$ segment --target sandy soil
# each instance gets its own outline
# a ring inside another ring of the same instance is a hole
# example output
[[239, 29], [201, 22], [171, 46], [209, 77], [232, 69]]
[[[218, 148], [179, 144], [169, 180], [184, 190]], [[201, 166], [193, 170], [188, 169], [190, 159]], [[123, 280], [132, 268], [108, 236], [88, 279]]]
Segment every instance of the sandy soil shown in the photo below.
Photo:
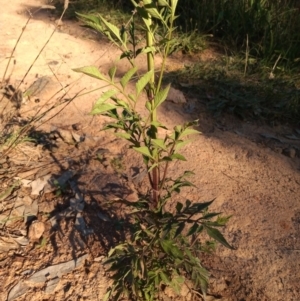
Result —
[[[193, 180], [197, 188], [185, 191], [183, 196], [195, 201], [204, 201], [216, 198], [212, 208], [232, 217], [225, 230], [225, 235], [236, 250], [232, 251], [219, 246], [216, 255], [205, 258], [205, 263], [212, 273], [210, 292], [210, 300], [246, 301], [300, 301], [300, 141], [299, 130], [284, 125], [271, 127], [262, 124], [240, 121], [229, 115], [215, 119], [205, 110], [204, 95], [193, 95], [186, 90], [187, 104], [193, 104], [192, 112], [181, 104], [167, 103], [160, 110], [160, 119], [170, 127], [182, 122], [199, 118], [202, 135], [192, 137], [194, 141], [183, 150], [188, 161], [172, 166], [170, 172], [175, 175], [189, 169], [195, 172]], [[118, 52], [95, 33], [74, 23], [66, 21], [53, 36], [37, 60], [20, 88], [24, 91], [38, 78], [46, 76], [50, 79], [46, 89], [21, 106], [20, 115], [31, 116], [42, 106], [49, 107], [63, 92], [48, 100], [63, 86], [69, 91], [67, 97], [96, 89], [97, 91], [78, 97], [67, 108], [39, 128], [46, 132], [54, 128], [70, 130], [76, 125], [79, 134], [89, 138], [77, 148], [62, 141], [55, 152], [28, 145], [27, 153], [24, 145], [11, 155], [12, 164], [16, 165], [17, 159], [30, 165], [39, 162], [51, 162], [49, 171], [58, 175], [68, 168], [76, 171], [78, 184], [85, 197], [86, 206], [83, 213], [87, 224], [95, 233], [84, 238], [75, 227], [75, 218], [61, 219], [59, 229], [53, 230], [48, 217], [52, 212], [62, 211], [68, 207], [70, 200], [50, 194], [37, 197], [39, 212], [38, 219], [46, 225], [44, 236], [48, 239], [45, 246], [39, 247], [34, 241], [19, 250], [0, 253], [0, 300], [7, 300], [8, 294], [16, 284], [26, 280], [35, 272], [50, 266], [71, 260], [87, 254], [84, 265], [62, 275], [54, 291], [47, 291], [47, 281], [28, 286], [19, 297], [9, 300], [100, 300], [108, 283], [100, 260], [114, 240], [109, 230], [112, 225], [102, 215], [112, 216], [114, 212], [107, 212], [104, 203], [104, 199], [124, 196], [132, 201], [136, 198], [136, 187], [130, 182], [130, 178], [134, 171], [142, 168], [142, 162], [131, 152], [127, 150], [125, 143], [108, 134], [99, 131], [106, 120], [99, 117], [92, 117], [88, 115], [97, 96], [107, 88], [104, 84], [76, 73], [71, 69], [92, 64], [107, 72]], [[48, 11], [42, 10], [33, 14], [14, 54], [16, 64], [9, 69], [7, 75], [11, 75], [10, 83], [16, 86], [20, 83], [24, 75], [55, 28], [55, 21]], [[20, 0], [8, 1], [0, 0], [1, 9], [0, 40], [0, 73], [2, 77], [9, 56], [28, 18], [27, 8], [33, 12], [41, 5], [38, 0], [24, 1]], [[111, 166], [105, 166], [94, 159], [100, 149], [106, 149], [107, 161], [111, 158], [119, 158], [123, 163], [129, 180], [125, 181]], [[11, 229], [26, 228], [25, 224], [18, 222], [5, 229], [1, 228], [0, 236], [5, 236]], [[37, 178], [45, 168], [37, 164], [35, 173], [30, 175], [31, 179]], [[126, 63], [118, 63], [118, 77], [126, 70]], [[183, 62], [171, 61], [171, 65], [181, 66]]]

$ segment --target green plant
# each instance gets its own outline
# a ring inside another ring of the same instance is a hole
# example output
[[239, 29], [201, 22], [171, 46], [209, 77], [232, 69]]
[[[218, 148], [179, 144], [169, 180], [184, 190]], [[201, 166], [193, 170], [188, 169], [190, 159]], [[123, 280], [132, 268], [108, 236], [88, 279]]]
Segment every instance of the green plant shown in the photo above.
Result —
[[[191, 185], [181, 177], [174, 181], [172, 186], [168, 187], [166, 194], [160, 201], [156, 210], [151, 209], [147, 200], [142, 199], [131, 205], [134, 209], [130, 215], [130, 235], [126, 240], [110, 250], [106, 263], [110, 266], [108, 271], [112, 272], [113, 285], [108, 290], [104, 300], [111, 298], [117, 300], [121, 297], [126, 297], [132, 300], [156, 300], [165, 287], [169, 286], [178, 296], [186, 279], [192, 282], [191, 293], [201, 291], [204, 298], [207, 289], [209, 273], [201, 264], [202, 253], [213, 251], [215, 247], [215, 240], [220, 242], [225, 246], [231, 248], [222, 235], [216, 228], [224, 226], [230, 217], [220, 217], [218, 213], [208, 213], [208, 208], [213, 201], [202, 203], [192, 203], [188, 200], [183, 204], [177, 201], [175, 213], [167, 210], [165, 204], [170, 198], [174, 190], [180, 191], [181, 187]], [[201, 237], [204, 232], [213, 239], [204, 241]]]
[[[130, 20], [120, 28], [107, 21], [102, 15], [78, 15], [84, 22], [102, 33], [122, 51], [120, 59], [127, 58], [132, 66], [119, 81], [115, 76], [117, 71], [116, 65], [110, 69], [107, 76], [93, 66], [82, 67], [74, 70], [108, 83], [112, 88], [102, 94], [95, 104], [91, 113], [105, 115], [113, 120], [104, 128], [114, 130], [117, 136], [127, 140], [131, 148], [141, 155], [147, 168], [150, 187], [148, 195], [133, 204], [127, 206], [131, 208], [127, 237], [126, 241], [118, 243], [109, 253], [107, 262], [110, 266], [113, 282], [104, 299], [110, 298], [116, 300], [125, 295], [133, 300], [156, 300], [164, 287], [169, 286], [179, 293], [181, 284], [188, 278], [192, 281], [195, 290], [201, 290], [205, 297], [208, 280], [208, 273], [202, 266], [198, 257], [200, 252], [211, 248], [211, 242], [203, 243], [199, 236], [203, 232], [213, 239], [218, 241], [227, 247], [230, 247], [217, 227], [224, 226], [229, 217], [220, 217], [220, 213], [208, 213], [207, 209], [212, 202], [191, 204], [188, 199], [184, 205], [178, 201], [174, 212], [166, 207], [174, 193], [179, 193], [182, 188], [193, 185], [185, 178], [192, 173], [187, 172], [175, 179], [168, 177], [168, 168], [171, 161], [187, 159], [178, 151], [187, 143], [186, 136], [200, 133], [192, 127], [197, 125], [197, 121], [175, 126], [172, 133], [166, 134], [167, 127], [157, 119], [157, 110], [167, 97], [171, 85], [162, 89], [162, 82], [167, 57], [171, 49], [177, 0], [145, 0], [138, 3], [132, 0], [134, 9]], [[145, 42], [136, 36], [135, 19], [138, 15], [144, 22]], [[147, 55], [147, 72], [140, 74], [135, 60], [138, 55]], [[162, 64], [157, 80], [155, 80], [154, 57], [158, 52], [162, 57]], [[136, 107], [141, 98], [143, 90], [148, 95], [145, 104], [147, 113], [143, 115]], [[129, 92], [128, 85], [137, 76], [134, 93]]]
[[300, 54], [299, 47], [299, 27], [300, 23], [299, 12], [299, 1], [295, 0], [238, 0], [188, 0], [182, 1], [178, 0], [180, 15], [176, 24], [182, 27], [184, 31], [191, 32], [197, 29], [199, 33], [212, 34], [216, 40], [217, 44], [221, 44], [232, 53], [235, 51], [240, 52], [245, 50], [248, 45], [249, 49], [249, 54], [260, 60], [264, 61], [266, 65], [273, 65], [277, 58], [281, 55], [280, 65], [291, 67], [299, 61]]
[[116, 157], [112, 159], [111, 159], [110, 163], [112, 167], [117, 173], [121, 173], [124, 169], [124, 165], [121, 158], [117, 157]]

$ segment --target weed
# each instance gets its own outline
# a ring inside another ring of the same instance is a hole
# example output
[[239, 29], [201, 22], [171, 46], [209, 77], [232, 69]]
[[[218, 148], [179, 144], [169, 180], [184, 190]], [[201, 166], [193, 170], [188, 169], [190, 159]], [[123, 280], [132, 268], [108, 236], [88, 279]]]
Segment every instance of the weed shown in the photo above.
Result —
[[122, 173], [120, 172], [124, 171], [124, 166], [123, 162], [121, 158], [115, 157], [116, 158], [111, 159], [110, 163], [112, 167], [117, 173]]
[[60, 196], [64, 194], [66, 192], [67, 188], [68, 188], [66, 184], [61, 185], [59, 182], [60, 181], [54, 180], [53, 183], [54, 187], [55, 185], [56, 190], [55, 194], [56, 196]]
[[41, 249], [45, 248], [48, 242], [48, 239], [46, 237], [42, 237], [36, 247]]
[[[91, 114], [99, 114], [109, 117], [112, 121], [104, 128], [114, 130], [117, 136], [128, 141], [130, 147], [142, 156], [148, 172], [149, 184], [149, 191], [147, 195], [140, 198], [138, 202], [131, 204], [126, 203], [130, 210], [129, 217], [128, 236], [126, 240], [117, 244], [108, 254], [107, 264], [113, 280], [112, 286], [108, 289], [104, 299], [118, 300], [124, 296], [132, 300], [157, 300], [162, 290], [168, 285], [178, 294], [185, 279], [190, 279], [196, 291], [200, 290], [205, 298], [209, 273], [201, 264], [201, 252], [212, 249], [212, 242], [203, 240], [203, 233], [227, 247], [231, 247], [217, 228], [225, 225], [230, 217], [221, 217], [219, 213], [211, 213], [207, 210], [213, 201], [192, 204], [189, 200], [177, 203], [175, 212], [167, 209], [173, 193], [179, 193], [183, 187], [194, 186], [187, 179], [191, 172], [187, 172], [175, 179], [168, 177], [169, 163], [177, 160], [186, 161], [185, 157], [178, 150], [187, 143], [186, 136], [200, 133], [192, 127], [197, 126], [197, 120], [173, 127], [172, 133], [163, 135], [168, 128], [158, 120], [157, 110], [167, 97], [171, 85], [161, 88], [167, 56], [171, 51], [177, 0], [163, 0], [157, 1], [145, 0], [139, 3], [132, 1], [134, 7], [132, 15], [128, 22], [119, 27], [106, 20], [102, 15], [89, 15], [79, 14], [80, 19], [103, 34], [122, 51], [120, 59], [127, 58], [131, 66], [119, 81], [116, 77], [117, 67], [113, 65], [106, 76], [95, 66], [82, 67], [74, 70], [110, 84], [111, 89], [103, 93], [94, 105]], [[136, 34], [135, 17], [139, 15], [145, 25], [143, 27], [146, 45], [140, 46]], [[146, 55], [147, 72], [141, 74], [134, 59], [140, 55]], [[162, 66], [157, 80], [155, 80], [154, 59], [156, 52], [162, 56]], [[145, 104], [147, 113], [143, 114], [137, 110], [137, 104], [141, 99], [144, 90], [148, 98]], [[138, 79], [133, 93], [128, 88], [129, 82], [133, 80], [135, 75]]]

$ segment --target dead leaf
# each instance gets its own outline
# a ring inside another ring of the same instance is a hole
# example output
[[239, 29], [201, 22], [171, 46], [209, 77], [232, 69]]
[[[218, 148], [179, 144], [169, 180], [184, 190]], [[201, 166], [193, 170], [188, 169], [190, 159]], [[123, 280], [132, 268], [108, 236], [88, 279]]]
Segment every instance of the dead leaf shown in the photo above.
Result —
[[45, 176], [37, 179], [31, 182], [32, 192], [31, 190], [31, 195], [39, 195], [41, 191], [43, 191], [46, 185], [50, 183], [50, 180], [52, 176], [53, 175], [49, 174]]

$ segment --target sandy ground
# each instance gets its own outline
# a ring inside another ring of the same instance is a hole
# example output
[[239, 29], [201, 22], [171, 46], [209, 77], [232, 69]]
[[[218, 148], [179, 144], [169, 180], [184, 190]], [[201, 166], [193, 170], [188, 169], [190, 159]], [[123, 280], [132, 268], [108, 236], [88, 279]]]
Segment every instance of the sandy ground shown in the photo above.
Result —
[[[212, 208], [232, 217], [224, 233], [228, 240], [237, 250], [232, 251], [220, 246], [215, 254], [204, 261], [212, 274], [210, 293], [211, 300], [246, 301], [300, 301], [300, 155], [300, 138], [296, 129], [284, 125], [273, 127], [260, 124], [240, 121], [231, 116], [224, 116], [214, 120], [206, 111], [202, 95], [192, 97], [187, 93], [187, 101], [196, 105], [190, 114], [181, 104], [167, 103], [159, 111], [161, 120], [169, 126], [199, 118], [201, 135], [193, 137], [193, 142], [183, 150], [188, 161], [171, 167], [170, 174], [178, 174], [185, 170], [193, 170], [195, 174], [193, 181], [197, 188], [185, 191], [183, 196], [195, 201], [205, 201], [216, 198]], [[104, 123], [103, 118], [88, 116], [95, 99], [107, 88], [104, 84], [76, 73], [71, 69], [92, 64], [107, 72], [118, 52], [93, 32], [67, 21], [53, 36], [33, 66], [21, 87], [23, 91], [37, 79], [45, 75], [51, 79], [49, 85], [38, 97], [41, 102], [35, 103], [34, 98], [22, 105], [21, 114], [30, 116], [63, 86], [69, 88], [68, 97], [96, 89], [100, 90], [79, 97], [62, 112], [40, 128], [46, 131], [54, 127], [68, 128], [77, 123], [88, 137], [98, 137], [79, 150], [67, 145], [57, 156], [62, 160], [77, 154], [81, 173], [79, 179], [80, 185], [90, 191], [99, 191], [90, 198], [90, 206], [102, 203], [101, 189], [107, 188], [106, 181], [119, 183], [120, 179], [112, 174], [109, 180], [96, 162], [88, 158], [99, 148], [106, 148], [114, 156], [120, 157], [125, 164], [128, 172], [141, 167], [141, 162], [126, 148], [124, 143], [98, 131]], [[97, 234], [91, 236], [81, 244], [80, 239], [74, 244], [69, 244], [77, 234], [71, 228], [74, 221], [66, 221], [61, 226], [60, 241], [49, 239], [45, 248], [36, 248], [32, 243], [20, 252], [12, 251], [0, 254], [0, 300], [7, 300], [9, 291], [22, 280], [26, 281], [29, 273], [87, 254], [86, 264], [62, 276], [56, 289], [47, 294], [44, 283], [32, 286], [15, 300], [100, 300], [107, 283], [101, 263], [96, 259], [105, 254], [107, 244], [103, 240], [105, 236], [101, 231], [106, 231], [101, 220], [97, 223], [93, 219], [91, 225]], [[38, 11], [30, 20], [14, 54], [16, 64], [8, 70], [7, 77], [11, 74], [10, 83], [17, 86], [43, 46], [53, 32], [55, 24], [48, 11]], [[41, 3], [37, 0], [24, 1], [20, 0], [8, 1], [0, 0], [1, 9], [0, 40], [0, 73], [2, 77], [9, 56], [27, 20], [27, 8], [33, 12]], [[45, 210], [45, 198], [38, 201], [44, 212], [50, 212], [61, 205], [54, 197], [49, 199]], [[126, 64], [118, 63], [120, 76], [126, 69]], [[46, 233], [51, 234], [49, 222], [41, 217], [47, 226]], [[86, 219], [94, 211], [87, 205]], [[40, 157], [50, 158], [50, 151]], [[132, 198], [132, 189], [126, 195]], [[59, 173], [60, 167], [52, 169]]]

